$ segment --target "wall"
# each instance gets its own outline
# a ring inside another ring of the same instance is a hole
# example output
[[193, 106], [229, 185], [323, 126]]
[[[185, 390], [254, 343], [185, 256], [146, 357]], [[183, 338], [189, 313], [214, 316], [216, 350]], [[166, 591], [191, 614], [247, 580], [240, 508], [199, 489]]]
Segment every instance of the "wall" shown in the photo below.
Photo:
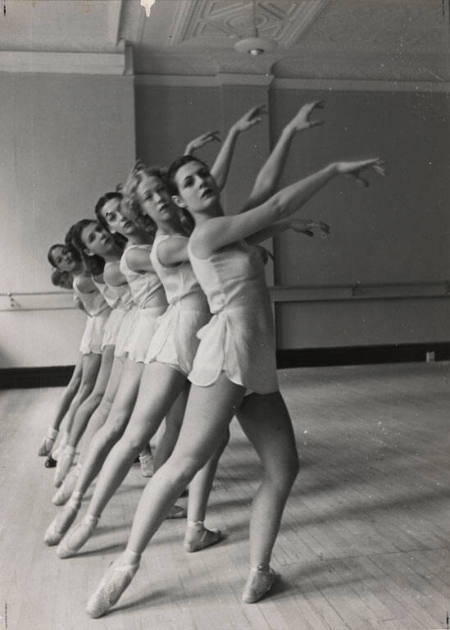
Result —
[[[79, 218], [92, 216], [94, 204], [99, 196], [124, 178], [135, 156], [134, 107], [133, 77], [115, 77], [47, 74], [13, 74], [1, 73], [0, 78], [2, 140], [0, 144], [0, 215], [2, 222], [0, 241], [3, 262], [0, 280], [0, 292], [38, 292], [54, 290], [49, 278], [50, 268], [45, 256], [49, 245], [62, 240], [68, 227]], [[0, 312], [0, 367], [67, 365], [75, 361], [84, 319], [77, 310]], [[45, 296], [31, 299], [35, 306], [45, 306]], [[29, 303], [30, 299], [18, 296], [16, 301]], [[8, 301], [3, 298], [0, 302], [2, 308], [7, 307]], [[68, 298], [60, 298], [65, 304]]]
[[[240, 141], [226, 191], [226, 205], [237, 208], [249, 191], [254, 176], [284, 125], [303, 102], [323, 98], [327, 108], [319, 114], [327, 124], [300, 136], [293, 143], [283, 182], [288, 183], [335, 159], [348, 159], [379, 155], [387, 161], [388, 177], [376, 180], [367, 191], [344, 177], [334, 181], [305, 207], [303, 216], [319, 218], [333, 225], [330, 239], [309, 239], [288, 232], [275, 240], [275, 280], [277, 285], [327, 287], [373, 284], [384, 286], [393, 282], [402, 285], [401, 293], [408, 294], [408, 283], [419, 284], [419, 292], [431, 282], [444, 283], [449, 277], [449, 214], [446, 202], [450, 192], [448, 172], [449, 156], [448, 96], [444, 93], [424, 93], [408, 91], [380, 91], [284, 89], [259, 85], [233, 85], [219, 80], [215, 86], [201, 87], [146, 84], [142, 78], [136, 89], [137, 152], [147, 162], [168, 163], [191, 137], [210, 129], [222, 129], [250, 106], [265, 102], [270, 104], [270, 118]], [[354, 300], [347, 299], [283, 302], [276, 306], [278, 346], [282, 349], [446, 341], [450, 335], [450, 299], [443, 297]], [[209, 146], [201, 153], [211, 162], [215, 150]]]

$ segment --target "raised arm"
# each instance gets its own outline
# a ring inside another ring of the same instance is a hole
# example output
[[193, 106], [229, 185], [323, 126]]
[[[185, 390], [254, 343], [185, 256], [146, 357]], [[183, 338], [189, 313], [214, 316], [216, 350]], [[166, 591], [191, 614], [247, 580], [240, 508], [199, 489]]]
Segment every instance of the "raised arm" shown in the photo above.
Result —
[[300, 209], [308, 200], [336, 175], [341, 174], [352, 176], [356, 181], [361, 181], [360, 173], [368, 169], [373, 169], [380, 174], [384, 174], [383, 164], [378, 158], [354, 162], [339, 162], [331, 164], [311, 175], [281, 190], [260, 206], [241, 214], [232, 216], [223, 216], [208, 220], [199, 227], [193, 243], [197, 255], [201, 257], [208, 257], [216, 250], [249, 237], [273, 224], [287, 219]]
[[294, 117], [284, 128], [275, 146], [266, 162], [257, 175], [253, 188], [247, 201], [241, 211], [245, 211], [261, 204], [274, 194], [278, 185], [292, 141], [297, 133], [323, 124], [323, 121], [317, 120], [310, 120], [311, 116], [316, 109], [322, 109], [324, 105], [323, 101], [316, 101], [303, 105]]
[[184, 151], [184, 155], [193, 155], [195, 151], [207, 144], [214, 141], [221, 142], [219, 134], [219, 131], [211, 131], [203, 134], [195, 138], [189, 142], [186, 146]]
[[237, 139], [241, 133], [246, 131], [261, 121], [261, 116], [266, 113], [265, 106], [261, 105], [253, 108], [233, 124], [229, 131], [212, 167], [210, 171], [218, 185], [219, 189], [223, 189], [227, 179]]

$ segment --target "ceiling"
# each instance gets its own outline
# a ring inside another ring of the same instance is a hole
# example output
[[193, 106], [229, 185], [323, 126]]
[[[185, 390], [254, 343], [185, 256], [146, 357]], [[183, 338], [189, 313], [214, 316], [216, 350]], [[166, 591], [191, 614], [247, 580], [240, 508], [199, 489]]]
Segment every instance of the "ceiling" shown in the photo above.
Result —
[[18, 51], [62, 53], [117, 53], [124, 50], [119, 40], [127, 41], [133, 49], [135, 74], [206, 76], [227, 73], [273, 74], [280, 78], [348, 78], [417, 80], [445, 82], [450, 80], [450, 31], [449, 0], [257, 0], [256, 23], [260, 35], [275, 40], [278, 46], [274, 53], [253, 57], [235, 52], [233, 46], [238, 39], [249, 36], [252, 30], [252, 4], [250, 0], [156, 0], [148, 19], [138, 0], [6, 0], [6, 16], [2, 16], [0, 0], [0, 55]]

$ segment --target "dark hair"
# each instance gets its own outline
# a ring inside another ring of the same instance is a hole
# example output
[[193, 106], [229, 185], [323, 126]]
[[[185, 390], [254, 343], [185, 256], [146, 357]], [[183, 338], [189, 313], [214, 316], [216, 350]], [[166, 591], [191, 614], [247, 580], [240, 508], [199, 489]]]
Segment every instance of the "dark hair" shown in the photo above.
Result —
[[67, 288], [65, 282], [72, 279], [72, 274], [66, 271], [61, 271], [57, 269], [54, 269], [51, 274], [51, 281], [53, 285], [59, 287], [63, 288]]
[[113, 199], [123, 200], [123, 195], [119, 192], [106, 192], [97, 202], [94, 211], [98, 221], [105, 229], [109, 231], [109, 227], [102, 213], [102, 210], [106, 203]]
[[94, 276], [99, 275], [103, 272], [105, 262], [104, 259], [96, 255], [88, 256], [85, 251], [85, 246], [81, 238], [81, 234], [85, 227], [89, 225], [98, 222], [92, 219], [83, 219], [72, 225], [68, 231], [65, 238], [66, 243], [72, 246], [77, 251], [85, 266], [86, 270]]
[[188, 155], [183, 155], [172, 162], [168, 169], [167, 173], [167, 177], [168, 185], [171, 194], [178, 194], [179, 190], [175, 181], [176, 174], [181, 167], [191, 162], [197, 162], [205, 167], [209, 170], [209, 166], [205, 162], [198, 158], [194, 156]]
[[66, 241], [66, 243], [58, 243], [51, 245], [49, 249], [47, 254], [47, 258], [51, 266], [58, 269], [55, 263], [53, 254], [55, 249], [59, 248], [68, 249], [70, 250], [73, 257], [77, 262], [81, 262], [81, 258], [79, 253], [72, 244]]

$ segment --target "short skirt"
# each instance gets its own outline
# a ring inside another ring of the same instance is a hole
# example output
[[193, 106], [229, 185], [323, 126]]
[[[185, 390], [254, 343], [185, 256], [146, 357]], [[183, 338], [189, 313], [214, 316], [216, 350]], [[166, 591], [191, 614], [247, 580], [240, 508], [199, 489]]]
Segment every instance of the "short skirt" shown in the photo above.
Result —
[[112, 309], [105, 325], [103, 341], [102, 347], [109, 345], [115, 346], [118, 334], [124, 317], [127, 311], [120, 309]]
[[195, 355], [199, 345], [198, 332], [211, 318], [210, 312], [204, 309], [199, 310], [183, 307], [181, 302], [175, 302], [169, 306], [164, 314], [159, 319], [157, 328], [149, 347], [145, 362], [150, 363], [154, 361], [169, 364], [187, 376], [191, 371]]
[[157, 322], [159, 318], [166, 310], [166, 305], [163, 306], [151, 307], [138, 310], [133, 325], [130, 337], [127, 344], [128, 358], [136, 362], [144, 362], [153, 336], [157, 327]]
[[80, 345], [80, 352], [83, 354], [91, 354], [89, 353], [101, 354], [103, 346], [104, 330], [110, 314], [110, 309], [106, 309], [96, 316], [88, 316], [85, 328]]
[[209, 386], [215, 383], [223, 371], [231, 382], [245, 387], [248, 393], [266, 394], [276, 392], [279, 388], [276, 367], [276, 350], [270, 304], [263, 304], [261, 308], [249, 308], [245, 306], [224, 309], [211, 317], [211, 321], [198, 332], [200, 342], [189, 379], [194, 384], [200, 386]]
[[135, 306], [126, 311], [121, 323], [117, 334], [114, 352], [114, 357], [119, 358], [123, 358], [128, 354], [129, 348], [129, 341], [134, 328], [134, 324], [137, 316], [138, 308]]

